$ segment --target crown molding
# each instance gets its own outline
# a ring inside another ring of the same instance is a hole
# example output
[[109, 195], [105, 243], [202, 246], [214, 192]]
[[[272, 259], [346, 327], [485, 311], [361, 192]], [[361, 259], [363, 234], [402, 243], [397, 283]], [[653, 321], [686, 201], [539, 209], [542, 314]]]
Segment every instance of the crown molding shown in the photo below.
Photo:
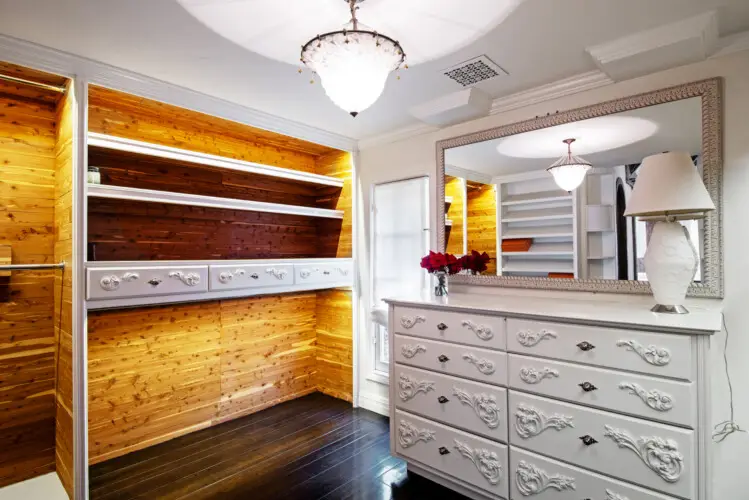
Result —
[[[598, 70], [594, 70], [516, 93], [494, 99], [488, 115], [493, 115], [531, 105], [608, 85], [614, 83], [606, 74]], [[412, 125], [383, 134], [360, 140], [358, 144], [360, 150], [399, 141], [438, 130], [441, 128], [421, 123]]]
[[492, 184], [492, 177], [491, 175], [469, 170], [453, 165], [446, 164], [445, 169], [446, 175], [450, 175], [456, 177], [460, 177], [470, 181], [478, 182], [484, 184]]
[[718, 39], [718, 50], [709, 58], [716, 58], [743, 51], [749, 50], [749, 30]]
[[40, 70], [72, 78], [83, 79], [89, 83], [121, 91], [215, 116], [262, 129], [334, 148], [349, 151], [356, 151], [357, 140], [241, 105], [170, 83], [96, 61], [26, 41], [0, 34], [0, 51], [3, 60]]

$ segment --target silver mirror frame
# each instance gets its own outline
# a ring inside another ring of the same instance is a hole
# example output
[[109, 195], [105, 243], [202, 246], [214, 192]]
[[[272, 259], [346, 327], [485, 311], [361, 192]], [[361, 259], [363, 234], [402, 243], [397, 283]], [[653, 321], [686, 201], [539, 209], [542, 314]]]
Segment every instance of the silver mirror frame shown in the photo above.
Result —
[[[457, 147], [568, 123], [700, 96], [702, 107], [702, 134], [703, 180], [717, 209], [708, 214], [704, 221], [703, 262], [703, 281], [689, 286], [688, 295], [692, 297], [722, 298], [724, 293], [722, 215], [723, 208], [722, 195], [723, 160], [722, 127], [722, 78], [711, 78], [557, 113], [436, 142], [437, 172], [436, 192], [437, 206], [437, 222], [444, 219], [445, 150]], [[638, 294], [652, 294], [649, 283], [644, 281], [605, 280], [601, 279], [559, 279], [535, 277], [508, 277], [492, 275], [455, 275], [450, 278], [450, 282], [460, 284], [554, 290]], [[445, 224], [436, 223], [438, 247], [443, 252], [445, 247]]]

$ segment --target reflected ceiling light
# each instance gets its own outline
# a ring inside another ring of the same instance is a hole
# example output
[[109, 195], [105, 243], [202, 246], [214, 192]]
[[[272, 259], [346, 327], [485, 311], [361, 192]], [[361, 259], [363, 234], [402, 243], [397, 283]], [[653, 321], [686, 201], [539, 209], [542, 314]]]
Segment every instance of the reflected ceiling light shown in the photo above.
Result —
[[591, 163], [579, 157], [572, 155], [571, 150], [571, 144], [576, 140], [573, 138], [569, 138], [562, 141], [567, 144], [568, 151], [567, 155], [562, 157], [549, 167], [547, 169], [553, 176], [558, 186], [566, 191], [570, 192], [576, 189], [583, 181], [588, 170], [592, 168]]
[[391, 71], [399, 69], [405, 63], [405, 53], [398, 42], [389, 37], [367, 29], [360, 30], [358, 20], [356, 16], [357, 4], [364, 0], [347, 0], [351, 14], [350, 28], [319, 35], [306, 43], [302, 48], [301, 61], [309, 68], [320, 76], [322, 85], [327, 95], [335, 104], [355, 117], [360, 112], [370, 107], [380, 96], [384, 89], [387, 78]]
[[605, 116], [544, 128], [507, 137], [499, 141], [496, 148], [497, 152], [503, 156], [515, 158], [544, 159], [556, 158], [558, 154], [558, 143], [566, 138], [573, 137], [585, 137], [584, 143], [576, 144], [576, 153], [586, 155], [613, 150], [639, 142], [655, 135], [659, 128], [657, 123], [649, 119], [631, 116]]

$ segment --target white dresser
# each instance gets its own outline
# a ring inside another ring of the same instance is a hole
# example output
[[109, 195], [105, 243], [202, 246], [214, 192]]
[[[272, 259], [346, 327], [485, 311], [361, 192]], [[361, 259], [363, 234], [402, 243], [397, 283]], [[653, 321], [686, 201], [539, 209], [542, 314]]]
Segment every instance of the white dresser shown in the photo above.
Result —
[[513, 297], [456, 295], [444, 300], [389, 300], [391, 453], [406, 460], [410, 470], [476, 499], [497, 498], [508, 500], [710, 500], [710, 432], [707, 366], [710, 336], [721, 328], [720, 312], [694, 310], [688, 315], [651, 314], [646, 307], [619, 303]]

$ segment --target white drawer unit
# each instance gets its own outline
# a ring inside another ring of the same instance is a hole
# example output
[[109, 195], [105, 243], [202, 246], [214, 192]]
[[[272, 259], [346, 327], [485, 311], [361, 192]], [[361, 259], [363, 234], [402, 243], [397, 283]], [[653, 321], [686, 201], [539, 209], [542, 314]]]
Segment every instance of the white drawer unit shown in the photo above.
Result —
[[349, 283], [353, 282], [353, 265], [350, 260], [345, 262], [311, 264], [294, 264], [295, 283], [300, 285], [309, 284], [322, 284], [343, 282], [344, 283]]
[[415, 461], [484, 491], [492, 498], [508, 499], [509, 470], [508, 465], [508, 448], [504, 445], [398, 410], [391, 426], [395, 451], [398, 455]]
[[502, 442], [507, 442], [507, 393], [506, 389], [396, 364], [393, 382], [395, 389], [395, 406], [402, 409]]
[[482, 347], [502, 350], [506, 349], [504, 320], [500, 317], [478, 315], [473, 313], [455, 312], [433, 309], [395, 308], [394, 321], [395, 332], [409, 335]]
[[87, 269], [87, 300], [97, 300], [128, 298], [206, 292], [208, 288], [208, 265], [200, 266], [139, 267], [95, 269]]
[[509, 386], [515, 389], [536, 393], [577, 403], [667, 422], [694, 428], [696, 421], [696, 389], [693, 383], [633, 374], [628, 372], [617, 371], [513, 354], [509, 354]]
[[225, 290], [290, 285], [294, 284], [294, 270], [293, 265], [210, 265], [210, 290]]
[[516, 448], [510, 447], [510, 500], [523, 500], [530, 498], [538, 500], [676, 500], [675, 498], [629, 484]]
[[468, 378], [491, 384], [507, 386], [507, 355], [503, 352], [462, 345], [443, 342], [395, 334], [394, 345], [394, 360], [398, 363], [440, 372], [454, 376]]
[[579, 466], [606, 474], [668, 494], [690, 499], [696, 496], [696, 455], [694, 431], [679, 428], [627, 417], [592, 409], [510, 391], [509, 402], [512, 424], [510, 444], [517, 446]]
[[507, 350], [511, 352], [621, 369], [689, 380], [694, 380], [692, 358], [692, 339], [686, 335], [660, 335], [633, 330], [575, 325], [510, 318], [507, 321]]
[[[441, 440], [443, 435], [468, 435], [496, 446], [509, 445], [509, 474], [500, 477], [508, 482], [508, 500], [719, 500], [711, 495], [710, 451], [712, 445], [710, 409], [710, 336], [721, 328], [721, 313], [705, 310], [693, 315], [655, 314], [637, 304], [490, 294], [459, 294], [425, 300], [387, 299], [389, 307], [391, 450], [408, 462], [409, 469], [473, 499], [504, 498], [498, 490], [487, 490], [484, 478], [449, 461], [455, 450]], [[405, 444], [397, 443], [398, 432]]]

